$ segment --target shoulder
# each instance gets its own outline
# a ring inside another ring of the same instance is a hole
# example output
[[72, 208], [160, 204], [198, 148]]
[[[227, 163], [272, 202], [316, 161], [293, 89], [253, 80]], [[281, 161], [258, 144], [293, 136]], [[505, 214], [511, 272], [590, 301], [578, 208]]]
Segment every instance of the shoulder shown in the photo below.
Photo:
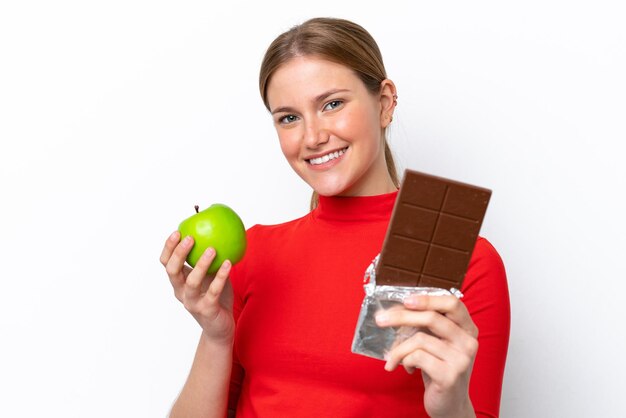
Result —
[[271, 238], [272, 236], [288, 234], [295, 230], [299, 229], [302, 225], [307, 222], [310, 217], [310, 213], [299, 218], [279, 224], [273, 224], [269, 225], [265, 224], [256, 224], [249, 228], [246, 232], [248, 240], [252, 239], [254, 240], [266, 238]]
[[272, 253], [277, 246], [282, 246], [286, 245], [296, 237], [303, 235], [299, 233], [308, 222], [310, 213], [299, 218], [279, 224], [270, 225], [256, 224], [246, 230], [246, 236], [247, 242], [245, 255], [239, 265], [235, 266], [234, 270], [241, 271], [247, 266], [257, 263], [261, 260], [265, 259], [268, 253]]
[[506, 352], [506, 342], [508, 338], [510, 323], [510, 302], [506, 271], [501, 257], [492, 244], [486, 238], [479, 238], [477, 242], [465, 277], [461, 291], [464, 295], [463, 300], [473, 320], [480, 330], [482, 337], [481, 344], [485, 341], [484, 336], [500, 336], [504, 352]]
[[495, 291], [508, 292], [506, 273], [504, 263], [500, 255], [494, 246], [485, 237], [479, 237], [476, 243], [468, 268], [464, 281], [462, 289], [463, 293], [473, 293], [478, 290], [482, 293], [491, 293]]
[[232, 267], [230, 277], [235, 294], [244, 294], [250, 283], [254, 278], [256, 273], [271, 270], [276, 263], [279, 255], [289, 254], [294, 245], [306, 238], [309, 234], [301, 233], [309, 222], [310, 213], [299, 218], [283, 223], [271, 225], [255, 224], [246, 230], [246, 251], [241, 261]]
[[494, 246], [484, 237], [478, 237], [472, 256], [470, 260], [469, 268], [484, 267], [504, 269], [504, 264], [500, 255]]

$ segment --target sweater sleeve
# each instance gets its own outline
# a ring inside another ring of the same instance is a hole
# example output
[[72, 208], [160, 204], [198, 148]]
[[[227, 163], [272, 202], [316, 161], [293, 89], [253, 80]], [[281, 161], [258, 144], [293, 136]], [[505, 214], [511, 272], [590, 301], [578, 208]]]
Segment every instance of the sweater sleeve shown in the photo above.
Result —
[[[254, 238], [257, 224], [246, 231], [247, 245], [246, 252], [243, 259], [232, 267], [229, 279], [230, 279], [233, 290], [233, 316], [236, 324], [244, 307], [246, 283], [247, 278], [246, 273], [250, 264], [252, 264], [250, 260], [254, 257]], [[228, 410], [236, 411], [239, 398], [241, 393], [245, 371], [239, 360], [236, 349], [233, 349], [233, 359], [228, 399]]]
[[[238, 359], [236, 349], [233, 352], [233, 358], [229, 390], [228, 399], [228, 410], [236, 411], [239, 398], [243, 382], [244, 374], [244, 370]], [[234, 291], [233, 314], [236, 323], [243, 307], [241, 295]], [[230, 277], [231, 282], [235, 276], [238, 279], [236, 266], [233, 266]]]
[[463, 301], [479, 331], [478, 339], [479, 347], [476, 357], [470, 382], [470, 397], [477, 417], [497, 417], [499, 413], [500, 402], [510, 329], [510, 304], [506, 274], [502, 260], [493, 246], [485, 238], [479, 238], [476, 244], [463, 285], [462, 291], [464, 295]]
[[245, 372], [237, 357], [236, 350], [233, 354], [233, 358], [228, 398], [228, 410], [237, 411], [237, 406], [241, 392], [244, 376]]

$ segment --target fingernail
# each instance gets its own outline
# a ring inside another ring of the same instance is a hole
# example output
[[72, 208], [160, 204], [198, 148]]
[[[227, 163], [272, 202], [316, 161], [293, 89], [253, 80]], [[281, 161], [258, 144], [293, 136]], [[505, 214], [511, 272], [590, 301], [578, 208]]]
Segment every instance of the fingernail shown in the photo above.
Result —
[[208, 247], [203, 254], [203, 258], [207, 259], [213, 257], [215, 251], [212, 247]]
[[385, 313], [380, 313], [382, 314], [377, 314], [375, 318], [376, 322], [380, 325], [384, 325], [388, 323], [389, 321], [389, 315]]
[[423, 305], [424, 298], [420, 295], [412, 295], [414, 296], [410, 296], [405, 299], [405, 305], [410, 307], [417, 308], [418, 308]]
[[179, 235], [178, 237], [179, 232], [177, 231], [175, 231], [170, 235], [169, 239], [172, 241], [178, 241], [179, 239]]
[[225, 260], [222, 265], [223, 265], [224, 268], [230, 268], [231, 266], [231, 262], [229, 260]]
[[192, 237], [190, 236], [186, 236], [183, 241], [183, 245], [186, 246], [190, 245], [192, 241]]

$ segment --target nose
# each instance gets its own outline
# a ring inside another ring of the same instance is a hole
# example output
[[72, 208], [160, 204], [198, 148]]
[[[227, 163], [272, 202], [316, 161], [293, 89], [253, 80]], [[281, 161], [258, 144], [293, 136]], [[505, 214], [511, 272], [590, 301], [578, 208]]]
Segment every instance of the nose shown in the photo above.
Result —
[[305, 145], [309, 148], [314, 149], [323, 144], [328, 142], [330, 137], [328, 130], [324, 127], [322, 122], [317, 119], [310, 119], [305, 122], [304, 141]]

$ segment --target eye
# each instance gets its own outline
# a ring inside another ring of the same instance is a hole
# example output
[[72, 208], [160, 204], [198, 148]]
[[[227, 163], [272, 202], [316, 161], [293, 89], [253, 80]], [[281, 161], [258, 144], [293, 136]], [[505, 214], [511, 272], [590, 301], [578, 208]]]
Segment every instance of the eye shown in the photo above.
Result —
[[339, 107], [343, 104], [343, 101], [339, 100], [333, 100], [325, 105], [324, 110], [331, 110], [335, 109]]
[[290, 114], [282, 117], [277, 121], [281, 124], [289, 124], [294, 122], [298, 120], [298, 117], [294, 115]]

